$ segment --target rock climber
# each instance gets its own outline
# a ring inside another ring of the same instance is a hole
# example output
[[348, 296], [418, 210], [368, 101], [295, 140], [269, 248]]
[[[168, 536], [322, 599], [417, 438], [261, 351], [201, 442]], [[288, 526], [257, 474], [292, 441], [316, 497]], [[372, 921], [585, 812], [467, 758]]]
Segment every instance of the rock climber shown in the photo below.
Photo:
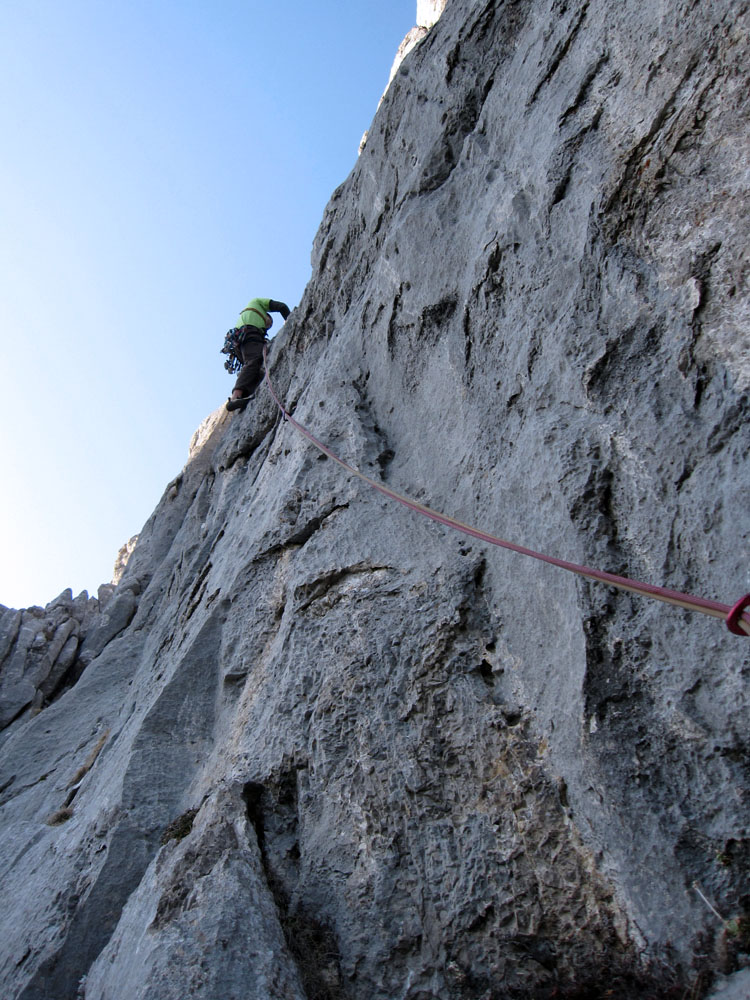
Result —
[[285, 303], [268, 298], [253, 298], [241, 312], [237, 325], [229, 334], [234, 334], [234, 354], [242, 364], [231, 396], [226, 405], [226, 410], [244, 409], [253, 395], [262, 378], [261, 371], [264, 345], [267, 339], [267, 330], [272, 326], [273, 320], [269, 313], [278, 311], [286, 321], [290, 313], [290, 309]]

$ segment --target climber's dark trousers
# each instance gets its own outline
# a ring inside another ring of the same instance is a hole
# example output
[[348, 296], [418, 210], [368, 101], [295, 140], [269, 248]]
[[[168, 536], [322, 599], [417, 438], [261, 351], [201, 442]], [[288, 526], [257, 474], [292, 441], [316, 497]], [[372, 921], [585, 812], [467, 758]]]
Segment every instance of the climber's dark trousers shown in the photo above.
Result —
[[262, 361], [265, 339], [262, 334], [258, 336], [250, 334], [242, 343], [241, 348], [243, 364], [233, 390], [240, 390], [243, 397], [248, 397], [255, 391], [262, 379]]

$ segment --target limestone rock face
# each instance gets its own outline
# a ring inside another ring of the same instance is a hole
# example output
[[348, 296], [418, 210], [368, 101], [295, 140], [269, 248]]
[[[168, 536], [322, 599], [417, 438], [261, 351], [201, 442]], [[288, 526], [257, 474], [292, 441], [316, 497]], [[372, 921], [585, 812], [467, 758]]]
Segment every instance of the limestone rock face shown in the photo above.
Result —
[[7, 726], [23, 712], [37, 712], [49, 698], [53, 697], [66, 682], [72, 682], [71, 669], [77, 661], [82, 632], [98, 611], [98, 602], [84, 593], [74, 600], [71, 591], [67, 590], [45, 608], [35, 607], [20, 611], [0, 606], [0, 729]]
[[[420, 41], [427, 35], [429, 30], [439, 19], [441, 14], [445, 7], [446, 0], [417, 0], [417, 23], [406, 35], [398, 47], [389, 75], [386, 92], [405, 58]], [[367, 131], [363, 136], [359, 149], [360, 153], [364, 147], [368, 135]]]
[[138, 539], [137, 535], [130, 538], [120, 549], [117, 556], [113, 572], [112, 582], [114, 585], [118, 584], [123, 575], [129, 559], [134, 549]]
[[[170, 998], [485, 998], [740, 996], [746, 985], [750, 946], [750, 644], [713, 619], [607, 588], [461, 535], [417, 516], [348, 474], [283, 419], [265, 386], [243, 415], [216, 410], [193, 439], [189, 460], [144, 527], [116, 588], [93, 607], [2, 612], [0, 676], [7, 722], [0, 735], [0, 984], [13, 1000], [166, 1000]], [[746, 3], [454, 0], [396, 73], [355, 168], [330, 201], [313, 248], [313, 279], [270, 352], [272, 384], [296, 420], [367, 476], [462, 520], [537, 550], [731, 604], [749, 589], [748, 419], [748, 83], [750, 16]], [[74, 672], [34, 707], [46, 667], [72, 654]]]
[[387, 89], [409, 52], [427, 35], [429, 30], [436, 24], [445, 8], [446, 0], [417, 0], [417, 23], [406, 35], [399, 46], [390, 71]]
[[389, 74], [389, 78], [387, 86], [389, 86], [400, 67], [405, 57], [428, 33], [428, 28], [423, 25], [417, 25], [408, 32], [400, 44], [395, 57]]

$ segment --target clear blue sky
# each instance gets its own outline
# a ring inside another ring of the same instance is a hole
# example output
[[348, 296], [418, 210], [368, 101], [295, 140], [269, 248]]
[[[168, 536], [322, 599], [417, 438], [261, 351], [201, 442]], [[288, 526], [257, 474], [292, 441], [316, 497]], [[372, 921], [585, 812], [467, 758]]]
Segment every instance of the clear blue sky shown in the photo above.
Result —
[[309, 278], [311, 244], [329, 196], [355, 165], [360, 135], [369, 127], [398, 45], [416, 19], [416, 0], [253, 2], [249, 0], [5, 0], [0, 9], [0, 130], [4, 142], [0, 165], [0, 417], [2, 484], [0, 491], [0, 604], [17, 607], [47, 603], [67, 587], [92, 592], [110, 578], [118, 548], [145, 523], [166, 485], [184, 466], [190, 437], [203, 418], [225, 400], [232, 386], [218, 348], [242, 305], [253, 295], [268, 295], [296, 305]]

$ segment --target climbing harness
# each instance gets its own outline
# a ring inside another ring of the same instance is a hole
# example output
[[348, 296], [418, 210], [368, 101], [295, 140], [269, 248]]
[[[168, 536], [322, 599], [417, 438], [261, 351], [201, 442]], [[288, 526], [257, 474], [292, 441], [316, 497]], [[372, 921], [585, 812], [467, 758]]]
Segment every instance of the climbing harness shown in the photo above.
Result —
[[290, 423], [319, 450], [343, 468], [382, 494], [398, 502], [411, 510], [439, 523], [484, 542], [501, 547], [569, 571], [595, 581], [706, 615], [724, 620], [729, 630], [735, 635], [750, 636], [750, 616], [743, 613], [750, 606], [750, 593], [742, 597], [733, 606], [627, 578], [543, 554], [500, 538], [465, 524], [447, 515], [438, 512], [414, 500], [395, 491], [366, 475], [340, 458], [301, 424], [295, 420], [285, 408], [274, 390], [268, 371], [267, 351], [264, 346], [264, 359], [265, 379], [272, 396], [283, 416]]

